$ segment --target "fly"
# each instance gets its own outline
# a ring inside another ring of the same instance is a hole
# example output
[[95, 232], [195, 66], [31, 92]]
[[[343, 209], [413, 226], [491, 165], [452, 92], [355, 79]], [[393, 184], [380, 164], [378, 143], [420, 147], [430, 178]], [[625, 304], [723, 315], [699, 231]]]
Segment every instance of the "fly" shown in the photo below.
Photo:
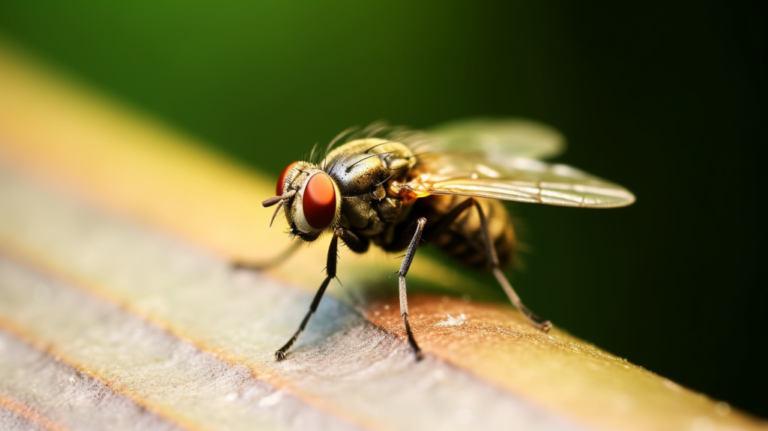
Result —
[[[275, 354], [277, 361], [283, 360], [315, 312], [329, 284], [336, 276], [339, 240], [356, 253], [365, 253], [372, 244], [390, 252], [407, 250], [398, 271], [400, 310], [409, 343], [418, 360], [423, 356], [410, 326], [406, 288], [406, 276], [421, 242], [433, 243], [466, 265], [490, 269], [512, 303], [534, 327], [546, 332], [552, 328], [550, 321], [541, 318], [525, 307], [501, 269], [513, 260], [516, 234], [501, 200], [583, 208], [608, 208], [625, 206], [634, 202], [634, 195], [622, 187], [565, 165], [545, 163], [536, 159], [555, 155], [563, 149], [563, 139], [557, 131], [529, 120], [504, 120], [469, 120], [452, 123], [425, 133], [374, 125], [356, 134], [344, 132], [332, 141], [322, 159], [294, 162], [284, 169], [277, 182], [276, 196], [265, 200], [263, 207], [278, 205], [272, 218], [283, 208], [292, 235], [306, 242], [316, 241], [324, 231], [332, 234], [327, 256], [326, 275], [297, 331]], [[346, 141], [337, 147], [332, 147], [340, 140]]]

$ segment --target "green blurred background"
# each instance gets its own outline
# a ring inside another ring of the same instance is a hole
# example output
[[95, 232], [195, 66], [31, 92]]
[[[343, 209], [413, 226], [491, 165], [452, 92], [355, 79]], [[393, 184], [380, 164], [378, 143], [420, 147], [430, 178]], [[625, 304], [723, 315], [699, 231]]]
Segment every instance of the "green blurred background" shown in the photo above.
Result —
[[525, 220], [524, 238], [533, 248], [525, 257], [528, 269], [514, 280], [528, 306], [572, 333], [677, 382], [768, 418], [766, 283], [759, 266], [765, 257], [765, 210], [760, 209], [765, 118], [758, 108], [765, 103], [765, 26], [758, 11], [729, 2], [588, 2], [521, 0], [511, 1], [225, 2], [175, 1], [155, 2], [53, 1], [0, 1], [0, 34], [74, 77], [216, 145], [216, 149], [275, 176], [317, 142], [326, 142], [349, 125], [364, 125], [378, 119], [420, 128], [471, 115], [521, 116], [543, 121], [565, 132], [570, 150], [558, 159], [619, 183], [638, 194], [638, 203], [628, 209], [597, 211], [518, 205], [512, 209]]

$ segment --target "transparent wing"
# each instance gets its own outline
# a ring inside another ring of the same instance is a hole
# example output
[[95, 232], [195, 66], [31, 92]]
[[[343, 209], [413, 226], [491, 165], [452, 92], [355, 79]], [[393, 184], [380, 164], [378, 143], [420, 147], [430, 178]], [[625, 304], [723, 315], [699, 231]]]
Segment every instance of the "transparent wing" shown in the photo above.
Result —
[[412, 190], [418, 197], [434, 194], [462, 195], [512, 201], [574, 207], [605, 208], [625, 206], [634, 202], [635, 198], [632, 193], [620, 186], [566, 165], [545, 163], [537, 160], [525, 158], [462, 152], [437, 152], [420, 155], [416, 178], [403, 185], [407, 189]]
[[478, 118], [449, 122], [430, 129], [427, 133], [434, 141], [435, 150], [481, 152], [492, 157], [498, 155], [508, 157], [522, 157], [539, 159], [553, 157], [561, 153], [565, 147], [564, 138], [558, 131], [545, 125], [528, 120], [511, 118], [503, 119]]

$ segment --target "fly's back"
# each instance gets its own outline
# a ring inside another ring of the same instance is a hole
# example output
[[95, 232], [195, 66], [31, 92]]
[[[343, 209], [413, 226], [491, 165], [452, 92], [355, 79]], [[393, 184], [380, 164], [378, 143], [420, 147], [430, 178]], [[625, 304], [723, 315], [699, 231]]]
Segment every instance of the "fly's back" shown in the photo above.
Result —
[[343, 197], [341, 212], [341, 225], [358, 231], [364, 237], [374, 237], [384, 232], [387, 227], [401, 215], [403, 208], [402, 200], [396, 191], [390, 187], [393, 181], [403, 181], [416, 163], [416, 158], [407, 145], [378, 138], [367, 138], [355, 140], [340, 146], [330, 153], [323, 163], [328, 174], [336, 181]]

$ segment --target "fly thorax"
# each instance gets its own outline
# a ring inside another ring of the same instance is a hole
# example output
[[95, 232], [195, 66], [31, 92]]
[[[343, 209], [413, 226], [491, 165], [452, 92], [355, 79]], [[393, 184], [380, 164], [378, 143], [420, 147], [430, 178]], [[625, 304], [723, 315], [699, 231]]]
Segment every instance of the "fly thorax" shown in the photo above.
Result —
[[342, 155], [339, 161], [330, 166], [328, 172], [337, 182], [341, 191], [344, 196], [356, 196], [373, 193], [379, 184], [387, 179], [388, 168], [385, 162], [379, 157], [372, 157], [369, 155], [359, 153]]

